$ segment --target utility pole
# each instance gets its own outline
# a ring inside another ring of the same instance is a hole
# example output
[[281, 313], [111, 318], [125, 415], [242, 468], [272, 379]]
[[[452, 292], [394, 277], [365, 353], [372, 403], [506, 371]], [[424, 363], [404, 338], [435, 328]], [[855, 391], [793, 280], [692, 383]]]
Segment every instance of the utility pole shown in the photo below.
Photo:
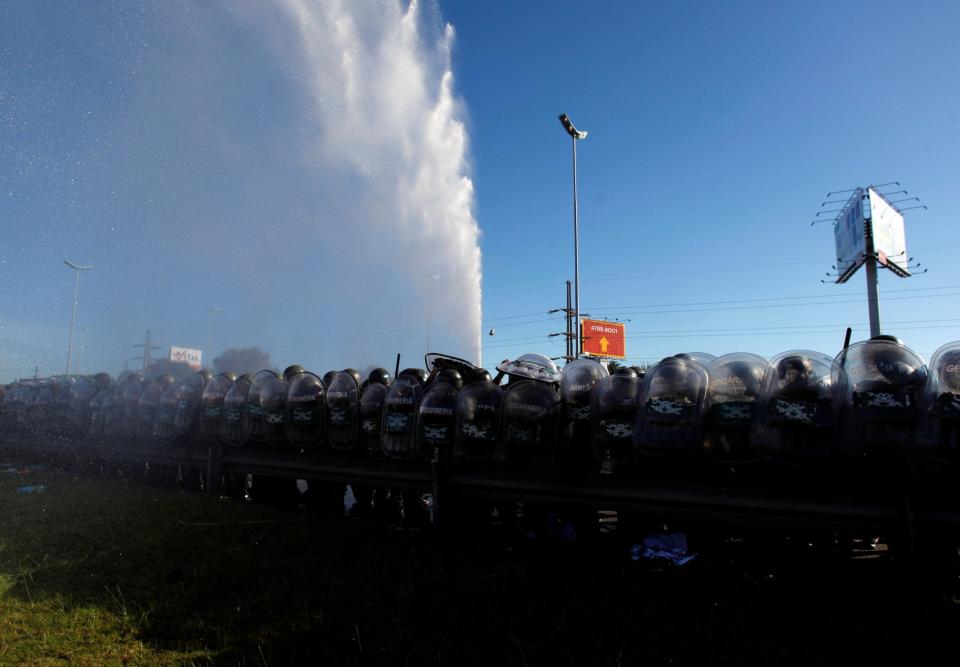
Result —
[[564, 336], [565, 340], [565, 352], [563, 359], [568, 362], [576, 359], [575, 336], [573, 329], [573, 325], [575, 314], [571, 301], [571, 281], [566, 281], [566, 307], [561, 309], [554, 309], [547, 312], [551, 314], [562, 311], [565, 315], [565, 331], [552, 333], [547, 337]]
[[142, 372], [145, 379], [150, 362], [151, 350], [158, 350], [160, 346], [152, 345], [151, 342], [151, 330], [146, 330], [145, 342], [142, 344], [137, 344], [132, 347], [137, 348], [143, 348], [144, 351], [142, 357], [133, 357], [133, 359], [142, 359]]

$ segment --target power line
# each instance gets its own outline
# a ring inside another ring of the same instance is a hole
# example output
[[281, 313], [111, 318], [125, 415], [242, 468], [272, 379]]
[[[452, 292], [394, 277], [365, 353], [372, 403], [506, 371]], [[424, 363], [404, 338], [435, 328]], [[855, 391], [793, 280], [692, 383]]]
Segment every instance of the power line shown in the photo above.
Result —
[[[668, 303], [627, 306], [604, 306], [593, 309], [598, 310], [618, 311], [681, 306], [720, 305], [816, 299], [831, 299], [850, 298], [845, 294], [821, 294], [817, 295], [777, 297], [759, 297], [751, 299], [707, 301], [679, 303]], [[951, 285], [935, 287], [911, 288], [885, 290], [885, 294], [910, 293], [924, 291], [930, 291], [954, 289], [960, 289], [960, 285]], [[545, 310], [497, 317], [493, 318], [484, 318], [483, 322], [493, 322], [545, 314]], [[548, 321], [544, 319], [528, 321], [528, 323], [534, 323], [540, 321]], [[817, 304], [829, 305], [829, 302], [824, 301]], [[952, 296], [955, 294], [934, 295], [937, 296]], [[676, 312], [697, 312], [696, 310]]]
[[[822, 264], [821, 260], [804, 260], [793, 262], [717, 267], [713, 266], [703, 269], [692, 269], [687, 271], [666, 273], [661, 272], [644, 274], [625, 274], [586, 279], [581, 282], [604, 282], [620, 280], [632, 280], [682, 275], [712, 274], [719, 272], [729, 272], [773, 268], [780, 268], [784, 266], [794, 266]], [[562, 281], [487, 293], [485, 296], [497, 296], [539, 290], [563, 285]], [[958, 249], [960, 245], [950, 245], [921, 248], [912, 248], [910, 252], [937, 252]]]
[[[762, 331], [758, 332], [748, 331], [738, 332], [698, 333], [680, 333], [648, 334], [633, 336], [627, 338], [640, 339], [667, 338], [728, 337], [749, 335], [755, 337], [790, 335], [797, 335], [798, 331]], [[934, 329], [958, 329], [957, 325], [909, 325], [898, 327], [899, 331]], [[808, 335], [832, 334], [843, 331], [842, 327], [834, 327], [821, 330], [813, 330], [802, 332]]]
[[[623, 308], [610, 308], [610, 310], [616, 310], [618, 314], [624, 313], [641, 315], [654, 314], [690, 313], [709, 312], [720, 310], [748, 310], [816, 306], [831, 305], [854, 304], [862, 303], [863, 299], [850, 299], [843, 301], [828, 302], [824, 301], [812, 301], [804, 303], [782, 304], [764, 304], [749, 306], [727, 306], [715, 308], [696, 308], [690, 309], [634, 311]], [[960, 292], [936, 295], [921, 295], [898, 297], [887, 297], [884, 301], [913, 300], [956, 296], [960, 296]], [[597, 314], [601, 318], [610, 316], [604, 314]], [[601, 309], [591, 309], [596, 311]]]
[[[741, 304], [746, 303], [816, 299], [830, 299], [850, 297], [846, 294], [820, 294], [814, 295], [774, 297], [760, 297], [748, 299], [709, 301], [678, 303], [666, 303], [635, 306], [605, 306], [595, 307], [596, 310], [622, 310], [642, 308], [651, 308], [685, 306], [715, 305]], [[897, 289], [885, 290], [885, 293], [900, 293], [956, 289], [960, 289], [960, 285], [951, 285], [947, 286]], [[935, 296], [951, 296], [952, 294]]]
[[[732, 332], [753, 333], [765, 331], [783, 330], [790, 331], [801, 331], [807, 329], [822, 329], [827, 328], [831, 329], [844, 328], [851, 325], [838, 323], [830, 324], [790, 325], [763, 327], [744, 327], [701, 329], [669, 330], [655, 330], [631, 332], [627, 337], [636, 335], [657, 334], [703, 333], [716, 332]], [[911, 324], [945, 323], [947, 322], [960, 323], [960, 318], [947, 318], [943, 319], [907, 320], [890, 322], [890, 324], [902, 325]], [[866, 327], [866, 323], [855, 323], [855, 327]]]

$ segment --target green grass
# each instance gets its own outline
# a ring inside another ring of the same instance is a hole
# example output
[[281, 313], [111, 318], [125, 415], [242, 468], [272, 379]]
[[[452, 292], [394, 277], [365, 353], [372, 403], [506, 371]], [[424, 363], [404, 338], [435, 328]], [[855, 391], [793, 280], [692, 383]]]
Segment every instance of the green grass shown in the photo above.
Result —
[[[960, 613], [952, 596], [922, 591], [881, 563], [786, 562], [769, 553], [711, 551], [684, 568], [664, 568], [630, 562], [621, 543], [591, 547], [511, 542], [489, 535], [436, 535], [354, 520], [184, 494], [174, 491], [40, 470], [24, 474], [0, 473], [0, 664], [171, 664], [408, 664], [653, 665], [744, 664], [946, 664]], [[42, 493], [17, 494], [24, 484], [46, 484]]]

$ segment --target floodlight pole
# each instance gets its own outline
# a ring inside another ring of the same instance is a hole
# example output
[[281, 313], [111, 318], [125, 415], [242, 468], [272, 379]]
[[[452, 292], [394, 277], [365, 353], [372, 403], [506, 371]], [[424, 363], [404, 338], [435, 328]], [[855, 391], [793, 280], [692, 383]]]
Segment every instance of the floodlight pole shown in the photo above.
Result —
[[77, 374], [82, 374], [82, 356], [85, 350], [84, 334], [95, 329], [92, 327], [86, 327], [80, 326], [79, 328], [80, 336], [79, 334], [80, 342], [77, 358], [76, 368]]
[[77, 312], [79, 293], [79, 282], [81, 272], [92, 269], [93, 265], [83, 266], [65, 259], [64, 264], [68, 267], [76, 271], [75, 290], [72, 310], [72, 314], [68, 346], [66, 368], [66, 376], [70, 375], [73, 339]]
[[579, 235], [578, 212], [577, 183], [577, 168], [576, 145], [578, 140], [586, 139], [587, 131], [580, 131], [573, 125], [566, 113], [559, 116], [562, 125], [572, 139], [573, 185], [574, 240], [574, 260], [575, 265], [574, 280], [574, 302], [576, 346], [574, 352], [576, 359], [582, 354], [582, 339], [580, 322], [579, 291], [580, 284], [579, 277]]

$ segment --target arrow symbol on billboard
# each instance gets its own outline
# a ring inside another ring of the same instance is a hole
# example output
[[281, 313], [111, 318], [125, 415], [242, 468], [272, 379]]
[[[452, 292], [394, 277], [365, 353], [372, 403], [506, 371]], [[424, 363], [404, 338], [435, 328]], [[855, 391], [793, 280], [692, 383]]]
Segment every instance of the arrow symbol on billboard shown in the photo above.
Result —
[[606, 352], [608, 347], [609, 343], [605, 336], [601, 338], [599, 342], [601, 347], [601, 352], [604, 353]]

